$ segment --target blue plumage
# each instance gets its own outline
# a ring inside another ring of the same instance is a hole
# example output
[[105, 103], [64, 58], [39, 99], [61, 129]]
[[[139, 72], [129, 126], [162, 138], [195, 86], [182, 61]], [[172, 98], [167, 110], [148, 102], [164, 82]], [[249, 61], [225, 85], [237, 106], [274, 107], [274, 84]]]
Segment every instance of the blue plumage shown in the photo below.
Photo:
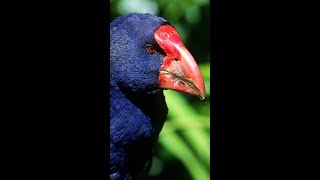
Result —
[[[168, 110], [162, 90], [159, 90], [159, 70], [165, 54], [157, 44], [154, 38], [154, 31], [167, 21], [162, 18], [146, 14], [129, 14], [131, 15], [119, 17], [111, 23], [110, 30], [110, 179], [134, 179], [144, 167], [152, 156], [152, 148], [157, 139], [166, 118]], [[157, 49], [157, 53], [153, 54], [147, 53], [146, 48], [150, 43]]]

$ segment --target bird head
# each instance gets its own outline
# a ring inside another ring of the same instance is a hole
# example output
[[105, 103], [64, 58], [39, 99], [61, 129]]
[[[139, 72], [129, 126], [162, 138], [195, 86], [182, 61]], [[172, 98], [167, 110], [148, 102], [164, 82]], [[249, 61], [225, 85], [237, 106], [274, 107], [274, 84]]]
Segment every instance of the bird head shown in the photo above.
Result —
[[169, 89], [197, 96], [204, 99], [205, 95], [205, 89], [203, 79], [197, 64], [193, 57], [184, 45], [175, 27], [163, 18], [147, 14], [132, 13], [126, 16], [122, 16], [116, 19], [111, 23], [110, 30], [110, 60], [111, 76], [121, 88], [137, 93], [152, 93], [160, 89]]

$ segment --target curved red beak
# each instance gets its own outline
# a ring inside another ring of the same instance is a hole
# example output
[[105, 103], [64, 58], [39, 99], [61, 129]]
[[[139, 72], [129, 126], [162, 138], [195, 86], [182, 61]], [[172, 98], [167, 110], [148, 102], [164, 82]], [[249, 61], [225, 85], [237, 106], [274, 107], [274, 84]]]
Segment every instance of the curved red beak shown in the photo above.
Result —
[[156, 40], [159, 45], [165, 52], [166, 56], [160, 69], [159, 82], [159, 87], [165, 89], [169, 89], [189, 94], [191, 95], [200, 96], [201, 99], [205, 99], [205, 88], [203, 79], [200, 71], [198, 66], [196, 62], [191, 54], [183, 44], [177, 31], [173, 26], [166, 24], [157, 29], [154, 34]]

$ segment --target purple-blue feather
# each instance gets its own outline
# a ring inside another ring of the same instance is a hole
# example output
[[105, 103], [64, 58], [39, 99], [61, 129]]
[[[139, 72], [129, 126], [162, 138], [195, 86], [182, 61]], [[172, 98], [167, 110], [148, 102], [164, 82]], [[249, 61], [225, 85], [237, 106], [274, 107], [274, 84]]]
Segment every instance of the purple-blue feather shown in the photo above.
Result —
[[153, 34], [156, 29], [167, 21], [162, 18], [146, 14], [129, 14], [131, 15], [119, 17], [111, 23], [110, 30], [110, 179], [134, 179], [144, 167], [152, 155], [152, 148], [156, 141], [165, 121], [168, 111], [162, 90], [158, 90], [158, 84], [159, 70], [165, 54], [159, 50], [156, 54], [147, 54], [145, 47], [146, 44], [151, 44], [157, 47]]

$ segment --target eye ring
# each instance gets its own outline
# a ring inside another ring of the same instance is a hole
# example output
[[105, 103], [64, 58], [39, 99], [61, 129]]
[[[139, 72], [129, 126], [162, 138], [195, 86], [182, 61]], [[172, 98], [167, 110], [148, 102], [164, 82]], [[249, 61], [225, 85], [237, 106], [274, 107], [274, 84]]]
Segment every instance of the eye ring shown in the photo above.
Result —
[[157, 51], [156, 50], [152, 45], [147, 45], [146, 48], [147, 53], [149, 54], [153, 54]]

